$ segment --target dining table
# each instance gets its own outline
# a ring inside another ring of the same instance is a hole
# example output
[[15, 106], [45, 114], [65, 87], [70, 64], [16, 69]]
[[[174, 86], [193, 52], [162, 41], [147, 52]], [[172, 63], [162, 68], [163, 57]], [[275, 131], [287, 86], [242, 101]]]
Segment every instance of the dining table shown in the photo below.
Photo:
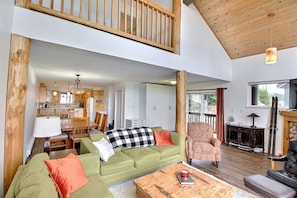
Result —
[[[61, 128], [62, 132], [72, 132], [74, 129], [74, 122], [75, 122], [73, 118], [68, 118], [70, 119], [61, 119]], [[80, 120], [82, 121], [78, 122], [79, 123], [79, 127], [87, 127], [88, 125], [88, 124], [87, 120], [82, 120], [84, 121]], [[89, 123], [89, 129], [98, 127], [98, 124], [93, 121], [90, 120]]]

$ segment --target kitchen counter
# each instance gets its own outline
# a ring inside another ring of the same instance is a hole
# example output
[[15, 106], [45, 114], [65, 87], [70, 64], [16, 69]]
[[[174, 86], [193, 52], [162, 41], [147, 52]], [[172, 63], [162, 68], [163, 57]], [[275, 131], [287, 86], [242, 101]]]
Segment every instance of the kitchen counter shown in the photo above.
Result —
[[68, 116], [69, 111], [75, 111], [80, 113], [77, 113], [81, 116], [82, 116], [84, 108], [80, 108], [66, 107], [50, 107], [48, 108], [38, 108], [37, 111], [37, 115], [40, 116], [57, 116], [64, 117]]

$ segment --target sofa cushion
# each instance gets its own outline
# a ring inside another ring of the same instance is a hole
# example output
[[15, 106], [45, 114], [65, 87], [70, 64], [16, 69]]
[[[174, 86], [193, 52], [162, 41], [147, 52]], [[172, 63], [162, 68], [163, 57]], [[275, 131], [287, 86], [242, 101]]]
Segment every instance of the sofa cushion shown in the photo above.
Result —
[[165, 146], [156, 146], [148, 147], [155, 151], [159, 152], [162, 160], [163, 159], [164, 159], [173, 155], [180, 154], [180, 146], [176, 145], [169, 145]]
[[152, 129], [148, 127], [142, 127], [138, 128], [118, 129], [111, 130], [106, 132], [106, 134], [107, 138], [113, 146], [113, 148], [118, 147], [125, 147], [129, 148], [136, 147], [150, 146], [155, 144], [154, 136], [153, 133]]
[[[16, 175], [13, 182], [15, 184], [13, 193], [15, 197], [34, 197], [32, 198], [39, 197], [58, 197], [58, 195], [54, 184], [50, 177], [48, 177], [48, 171], [44, 161], [45, 160], [49, 159], [49, 156], [45, 153], [40, 153], [42, 154], [34, 155], [33, 158], [24, 166], [20, 166]], [[19, 173], [20, 170], [20, 175]]]
[[113, 198], [113, 196], [111, 192], [109, 190], [106, 184], [101, 180], [99, 175], [96, 175], [88, 177], [89, 181], [87, 185], [85, 185], [78, 190], [74, 192], [70, 195], [70, 198], [77, 198], [88, 197], [93, 198], [97, 197], [104, 198]]
[[115, 173], [117, 172], [124, 171], [130, 169], [134, 167], [134, 163], [133, 159], [132, 159], [123, 153], [121, 152], [115, 152], [115, 154], [106, 162], [101, 161], [100, 166], [100, 173], [102, 176]]
[[56, 198], [54, 197], [58, 198], [58, 194], [54, 185], [50, 177], [47, 175], [42, 174], [38, 173], [30, 173], [32, 174], [28, 174], [20, 180], [19, 190], [17, 194], [15, 196], [16, 198], [23, 197], [37, 198], [42, 197], [46, 198], [47, 197], [52, 198], [50, 197]]
[[82, 165], [80, 161], [77, 157], [77, 156], [71, 153], [67, 157], [58, 159], [50, 160], [46, 160], [45, 162], [50, 172], [51, 177], [55, 183], [58, 191], [61, 198], [68, 198], [72, 192], [76, 191], [77, 190], [89, 182], [84, 172], [83, 166]]
[[128, 148], [124, 149], [123, 147], [122, 152], [124, 153], [130, 157], [134, 160], [134, 166], [137, 168], [151, 166], [151, 164], [157, 164], [160, 159], [160, 154], [156, 151], [153, 150], [148, 147], [142, 147], [138, 148]]

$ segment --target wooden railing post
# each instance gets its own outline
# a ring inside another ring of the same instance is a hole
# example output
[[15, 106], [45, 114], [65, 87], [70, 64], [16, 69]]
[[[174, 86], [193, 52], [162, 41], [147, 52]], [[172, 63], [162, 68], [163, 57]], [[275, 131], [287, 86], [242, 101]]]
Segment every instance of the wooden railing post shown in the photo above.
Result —
[[172, 44], [174, 51], [174, 53], [179, 54], [180, 54], [180, 40], [181, 18], [181, 0], [174, 0], [173, 3], [173, 12], [175, 16], [174, 22], [173, 22], [172, 39]]
[[[184, 141], [185, 143], [187, 134], [186, 131], [186, 103], [187, 83], [187, 72], [185, 71], [178, 71], [176, 74], [176, 78], [177, 82], [176, 87], [176, 131], [184, 136]], [[187, 161], [186, 149], [186, 145], [184, 142], [183, 152], [184, 152], [184, 161]]]
[[27, 91], [27, 84], [29, 63], [30, 51], [30, 39], [26, 38], [22, 36], [13, 34], [11, 37], [10, 55], [9, 64], [8, 79], [7, 88], [6, 111], [5, 135], [4, 156], [4, 193], [5, 195], [15, 174], [19, 166], [23, 164], [23, 156], [24, 134], [24, 121], [25, 107]]

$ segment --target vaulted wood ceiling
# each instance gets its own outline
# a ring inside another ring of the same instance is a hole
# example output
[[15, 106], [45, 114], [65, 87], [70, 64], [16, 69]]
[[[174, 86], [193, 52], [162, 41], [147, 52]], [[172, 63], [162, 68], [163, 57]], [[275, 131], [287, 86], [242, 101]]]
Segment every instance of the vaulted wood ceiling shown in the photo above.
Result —
[[[270, 35], [272, 35], [272, 45], [280, 50], [297, 46], [297, 0], [195, 0], [194, 4], [200, 13], [229, 55], [231, 59], [235, 59], [258, 54], [265, 53], [266, 48], [270, 47]], [[276, 14], [270, 20], [267, 15], [270, 13]], [[271, 33], [270, 30], [270, 21], [271, 23]]]

